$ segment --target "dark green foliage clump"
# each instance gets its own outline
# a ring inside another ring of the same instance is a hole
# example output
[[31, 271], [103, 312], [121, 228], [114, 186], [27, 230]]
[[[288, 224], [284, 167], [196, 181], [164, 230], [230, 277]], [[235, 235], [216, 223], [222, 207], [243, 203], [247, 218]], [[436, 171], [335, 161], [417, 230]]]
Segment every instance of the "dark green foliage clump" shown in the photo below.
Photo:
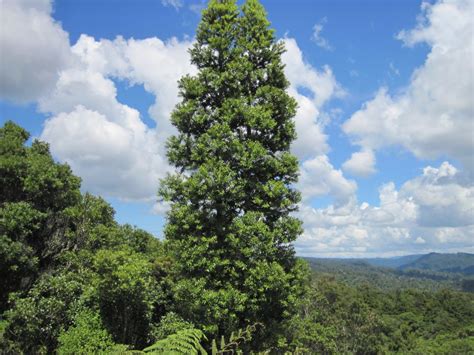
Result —
[[0, 130], [0, 174], [3, 184], [0, 199], [0, 296], [1, 328], [0, 347], [8, 353], [52, 353], [57, 350], [61, 353], [85, 353], [110, 349], [119, 349], [118, 344], [141, 348], [152, 341], [151, 331], [165, 313], [169, 295], [165, 288], [169, 262], [160, 242], [146, 232], [127, 226], [120, 226], [114, 220], [114, 211], [103, 199], [80, 192], [80, 179], [73, 175], [69, 167], [53, 161], [46, 143], [34, 141], [30, 147], [26, 145], [29, 134], [14, 123], [8, 121]]
[[88, 354], [120, 353], [127, 350], [127, 346], [115, 344], [111, 335], [105, 328], [101, 320], [100, 314], [89, 310], [85, 310], [77, 314], [73, 322], [73, 325], [69, 327], [67, 331], [63, 331], [59, 336], [58, 341], [59, 345], [56, 352], [60, 355], [74, 355], [79, 353]]
[[7, 122], [0, 130], [0, 256], [0, 311], [4, 311], [7, 306], [8, 294], [23, 286], [31, 285], [38, 274], [55, 264], [55, 259], [62, 250], [63, 245], [59, 240], [61, 231], [65, 231], [68, 227], [69, 220], [68, 211], [82, 199], [79, 189], [80, 179], [72, 175], [69, 166], [54, 163], [46, 144], [39, 141], [34, 141], [30, 148], [25, 146], [30, 134], [12, 122]]

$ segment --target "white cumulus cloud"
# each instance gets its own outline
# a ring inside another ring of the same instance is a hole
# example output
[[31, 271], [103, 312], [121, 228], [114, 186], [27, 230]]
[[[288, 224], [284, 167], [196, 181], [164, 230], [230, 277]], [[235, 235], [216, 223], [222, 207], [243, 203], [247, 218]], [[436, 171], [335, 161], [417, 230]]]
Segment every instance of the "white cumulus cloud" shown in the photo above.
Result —
[[324, 127], [327, 118], [323, 113], [322, 107], [330, 100], [344, 95], [344, 92], [340, 85], [335, 78], [330, 68], [326, 66], [319, 70], [315, 68], [305, 61], [302, 52], [295, 39], [289, 38], [284, 39], [286, 51], [282, 57], [283, 62], [285, 65], [285, 73], [290, 83], [289, 93], [295, 98], [298, 104], [298, 108], [295, 119], [297, 139], [292, 146], [293, 152], [302, 160], [314, 158], [315, 156], [327, 153], [329, 149], [327, 141], [327, 136], [324, 132]]
[[335, 169], [329, 161], [329, 158], [325, 155], [320, 155], [308, 160], [304, 161], [300, 168], [300, 177], [298, 187], [302, 194], [303, 198], [309, 200], [315, 197], [328, 195], [333, 196], [338, 204], [346, 204], [355, 193], [357, 186], [355, 182], [345, 178], [340, 170]]
[[297, 240], [296, 245], [298, 252], [304, 255], [349, 256], [374, 255], [394, 255], [418, 252], [460, 250], [473, 251], [474, 223], [474, 184], [467, 182], [464, 175], [448, 162], [444, 162], [438, 167], [426, 167], [421, 175], [406, 182], [397, 190], [394, 183], [390, 182], [381, 186], [379, 190], [379, 206], [371, 206], [365, 202], [358, 205], [355, 195], [344, 205], [331, 205], [326, 208], [314, 208], [307, 204], [303, 204], [299, 213], [305, 224], [305, 231], [302, 237]]
[[366, 177], [371, 175], [376, 172], [375, 165], [376, 161], [374, 152], [369, 149], [364, 149], [358, 152], [352, 153], [350, 159], [343, 163], [342, 167], [344, 171], [356, 176], [362, 177]]
[[343, 126], [343, 130], [352, 137], [355, 143], [367, 149], [378, 149], [390, 145], [402, 146], [420, 158], [431, 159], [445, 156], [461, 161], [465, 168], [472, 170], [474, 166], [472, 155], [474, 148], [473, 132], [474, 128], [474, 75], [474, 43], [473, 39], [474, 19], [474, 2], [467, 0], [445, 0], [435, 4], [423, 3], [421, 16], [418, 24], [414, 29], [400, 32], [398, 37], [406, 46], [413, 46], [420, 43], [426, 43], [432, 48], [423, 65], [414, 71], [408, 86], [399, 95], [391, 95], [386, 88], [380, 89], [372, 100], [365, 103]]
[[329, 66], [325, 66], [321, 69], [315, 68], [304, 60], [303, 54], [295, 39], [285, 37], [284, 41], [286, 50], [282, 57], [285, 68], [285, 73], [290, 83], [289, 94], [294, 97], [298, 105], [295, 121], [297, 139], [292, 145], [292, 150], [300, 160], [300, 177], [298, 185], [304, 199], [310, 202], [314, 197], [329, 196], [334, 198], [337, 204], [343, 204], [355, 193], [357, 186], [355, 182], [345, 178], [342, 172], [332, 165], [327, 155], [329, 151], [328, 138], [324, 131], [330, 114], [324, 111], [324, 105], [334, 98], [342, 97], [345, 93], [336, 79]]
[[[39, 102], [40, 110], [54, 114], [46, 122], [41, 138], [49, 142], [53, 153], [59, 160], [68, 162], [76, 173], [83, 178], [85, 188], [94, 192], [124, 199], [151, 200], [155, 198], [159, 179], [170, 169], [165, 157], [165, 139], [172, 133], [168, 117], [177, 99], [177, 81], [182, 74], [191, 70], [189, 64], [180, 66], [184, 59], [189, 42], [182, 43], [176, 40], [165, 43], [155, 38], [138, 41], [119, 38], [113, 41], [104, 40], [98, 41], [83, 34], [71, 49], [74, 56], [74, 65], [60, 73], [59, 78], [54, 89], [51, 93], [42, 97]], [[149, 128], [141, 119], [139, 111], [117, 100], [117, 91], [113, 78], [127, 80], [132, 85], [142, 85], [156, 96], [156, 102], [150, 110], [157, 122], [157, 128]], [[151, 59], [157, 69], [150, 70]], [[143, 76], [146, 70], [152, 73], [147, 77]], [[141, 55], [150, 59], [142, 60]]]
[[[155, 132], [144, 127], [137, 129], [132, 129], [114, 121], [100, 112], [91, 110], [78, 105], [73, 111], [63, 112], [47, 120], [41, 138], [50, 143], [52, 152], [62, 161], [66, 162], [72, 167], [73, 171], [83, 179], [85, 189], [103, 195], [136, 200], [152, 200], [156, 192], [158, 181], [167, 165], [167, 161], [159, 155]], [[138, 120], [138, 112], [133, 110], [129, 112]]]
[[33, 0], [1, 0], [0, 5], [0, 99], [8, 100], [21, 103], [34, 101], [44, 93], [52, 88], [62, 69], [68, 66], [71, 59], [68, 35], [50, 15], [51, 5], [49, 1]]

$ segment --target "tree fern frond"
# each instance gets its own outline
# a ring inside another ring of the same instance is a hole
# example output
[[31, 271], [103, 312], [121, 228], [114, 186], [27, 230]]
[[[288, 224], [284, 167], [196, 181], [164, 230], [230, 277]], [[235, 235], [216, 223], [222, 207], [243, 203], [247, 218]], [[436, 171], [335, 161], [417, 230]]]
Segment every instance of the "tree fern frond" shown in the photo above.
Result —
[[252, 335], [256, 330], [258, 326], [264, 326], [260, 323], [255, 323], [255, 324], [247, 326], [244, 330], [238, 329], [237, 333], [233, 332], [231, 333], [227, 342], [224, 336], [221, 337], [220, 343], [220, 347], [218, 349], [216, 339], [213, 339], [211, 348], [212, 350], [212, 355], [235, 354], [239, 354], [244, 353], [239, 348], [242, 343], [252, 340]]
[[197, 329], [184, 329], [161, 340], [143, 350], [146, 354], [168, 354], [173, 355], [184, 354], [207, 355], [206, 350], [201, 346], [201, 341], [207, 339], [203, 332]]

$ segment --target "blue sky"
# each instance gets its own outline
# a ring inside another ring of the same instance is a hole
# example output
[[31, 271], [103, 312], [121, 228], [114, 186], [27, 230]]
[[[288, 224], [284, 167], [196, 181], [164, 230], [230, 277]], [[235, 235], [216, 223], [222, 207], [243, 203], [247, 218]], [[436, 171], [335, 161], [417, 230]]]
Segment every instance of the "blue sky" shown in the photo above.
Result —
[[[291, 85], [288, 92], [297, 99], [300, 108], [295, 118], [299, 138], [293, 148], [301, 163], [301, 177], [298, 186], [303, 195], [299, 216], [304, 222], [305, 232], [294, 245], [300, 255], [329, 256], [386, 256], [435, 251], [474, 251], [473, 106], [473, 4], [468, 0], [422, 1], [365, 1], [262, 0], [277, 37], [285, 42], [288, 51], [283, 58]], [[164, 141], [174, 132], [169, 123], [169, 113], [177, 102], [176, 80], [185, 73], [194, 73], [186, 51], [192, 43], [205, 1], [196, 0], [93, 0], [21, 1], [5, 0], [1, 3], [0, 52], [0, 119], [11, 119], [28, 129], [33, 135], [49, 142], [56, 160], [70, 164], [76, 174], [82, 177], [84, 189], [104, 196], [115, 207], [119, 222], [134, 224], [160, 237], [166, 208], [154, 198], [160, 177], [170, 170], [164, 155]]]

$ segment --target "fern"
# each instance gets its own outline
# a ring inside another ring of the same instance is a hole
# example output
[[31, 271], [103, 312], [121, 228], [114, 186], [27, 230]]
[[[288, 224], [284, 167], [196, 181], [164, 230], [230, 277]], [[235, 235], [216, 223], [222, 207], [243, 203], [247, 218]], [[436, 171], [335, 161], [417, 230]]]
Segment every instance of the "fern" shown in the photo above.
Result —
[[161, 340], [143, 350], [147, 354], [162, 354], [177, 355], [184, 354], [207, 355], [206, 350], [201, 346], [201, 341], [207, 339], [203, 332], [197, 329], [184, 329]]
[[[183, 329], [159, 341], [143, 350], [142, 354], [153, 354], [180, 355], [184, 354], [203, 355], [208, 355], [208, 353], [201, 344], [202, 341], [206, 341], [208, 339], [200, 329]], [[211, 355], [243, 354], [243, 351], [239, 348], [242, 343], [250, 341], [258, 326], [264, 325], [257, 323], [252, 325], [248, 326], [244, 330], [240, 329], [236, 332], [232, 332], [227, 339], [223, 336], [220, 339], [219, 344], [214, 338], [211, 344]], [[262, 352], [258, 355], [264, 355], [269, 354], [269, 352]]]
[[256, 323], [249, 326], [244, 330], [240, 329], [236, 332], [232, 332], [227, 342], [223, 335], [220, 340], [220, 345], [218, 348], [216, 339], [213, 339], [211, 346], [211, 351], [212, 355], [237, 354], [235, 355], [243, 354], [243, 351], [239, 347], [241, 343], [247, 342], [252, 339], [252, 335], [256, 330], [258, 326], [264, 326], [260, 323]]

